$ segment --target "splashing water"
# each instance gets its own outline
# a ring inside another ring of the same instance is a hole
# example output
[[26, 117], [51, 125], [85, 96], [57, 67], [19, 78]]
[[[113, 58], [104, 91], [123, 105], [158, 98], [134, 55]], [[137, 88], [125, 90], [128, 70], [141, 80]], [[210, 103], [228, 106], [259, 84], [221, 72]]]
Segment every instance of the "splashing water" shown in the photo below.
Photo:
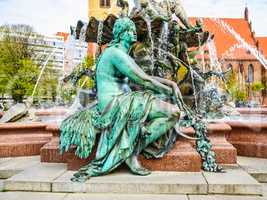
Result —
[[255, 48], [253, 47], [244, 40], [236, 31], [225, 22], [223, 20], [216, 18], [210, 18], [210, 20], [214, 21], [216, 23], [221, 26], [224, 30], [228, 31], [245, 49], [249, 50], [251, 54], [257, 58], [262, 65], [267, 69], [267, 61], [263, 55]]

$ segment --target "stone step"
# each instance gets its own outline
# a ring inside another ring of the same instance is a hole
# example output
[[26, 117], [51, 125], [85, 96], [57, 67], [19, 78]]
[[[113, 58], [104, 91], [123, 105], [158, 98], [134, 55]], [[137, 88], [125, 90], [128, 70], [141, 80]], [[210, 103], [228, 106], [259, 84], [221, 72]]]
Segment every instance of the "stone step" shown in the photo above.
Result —
[[267, 159], [260, 158], [244, 157], [238, 157], [238, 163], [242, 168], [259, 182], [263, 183], [267, 183]]
[[92, 199], [93, 200], [126, 200], [124, 199], [131, 200], [152, 200], [150, 199], [157, 200], [266, 200], [266, 197], [251, 196], [221, 195], [187, 195], [189, 196], [183, 195], [154, 195], [148, 194], [150, 195], [144, 194], [107, 194], [86, 194], [82, 193], [78, 194], [77, 193], [73, 194], [67, 193], [69, 194], [63, 193], [54, 193], [34, 192], [4, 192], [0, 194], [0, 199], [7, 200], [16, 200], [20, 199], [35, 200], [88, 200]]
[[5, 158], [0, 158], [0, 179], [5, 179], [9, 178], [18, 173], [23, 171], [24, 170], [40, 163], [40, 156], [33, 156], [29, 157], [17, 157], [9, 158], [11, 157]]
[[204, 194], [254, 195], [262, 195], [262, 190], [261, 185], [242, 169], [237, 166], [227, 168], [225, 173], [216, 174], [218, 173], [194, 172], [154, 172], [150, 175], [145, 177], [132, 175], [128, 170], [124, 169], [117, 170], [113, 173], [105, 176], [92, 178], [84, 183], [71, 182], [70, 179], [75, 171], [67, 171], [66, 164], [48, 163], [44, 163], [33, 166], [4, 181], [4, 191], [25, 191], [63, 193], [88, 193], [93, 194], [97, 193], [118, 194], [156, 194], [160, 195], [187, 194], [193, 194], [197, 195]]
[[[140, 155], [140, 160], [143, 166], [153, 171], [166, 171], [189, 172], [201, 172], [201, 159], [195, 147], [195, 141], [186, 140], [181, 137], [179, 137], [173, 149], [161, 159], [154, 159], [148, 160], [141, 156]], [[47, 126], [47, 130], [54, 136], [51, 141], [41, 148], [41, 161], [51, 163], [55, 162], [60, 163], [67, 163], [68, 170], [77, 170], [88, 163], [93, 159], [94, 155], [92, 153], [89, 158], [85, 159], [79, 159], [75, 154], [75, 148], [70, 149], [69, 152], [62, 155], [59, 154], [59, 129], [57, 125], [51, 125]], [[215, 151], [216, 155], [217, 162], [221, 164], [235, 164], [237, 155], [236, 150], [226, 139], [226, 134], [232, 129], [229, 125], [222, 123], [216, 123], [208, 125], [209, 135], [210, 139], [213, 145], [213, 150]], [[194, 136], [194, 131], [191, 127], [183, 130], [184, 133]], [[94, 148], [95, 153], [96, 148]]]
[[190, 195], [189, 197], [188, 195], [188, 200], [266, 200], [266, 197], [250, 196], [234, 195]]
[[232, 120], [228, 122], [225, 122], [230, 125], [232, 129], [232, 131], [227, 135], [227, 139], [237, 150], [237, 155], [242, 156], [254, 157], [263, 158], [267, 158], [267, 122], [265, 121], [252, 121], [254, 120], [243, 122], [245, 121], [232, 121]]
[[144, 194], [140, 195], [136, 194], [132, 195], [120, 194], [73, 194], [55, 193], [33, 192], [6, 192], [4, 193], [0, 193], [0, 199], [7, 200], [16, 200], [20, 199], [35, 200], [91, 200], [89, 199], [96, 200], [126, 200], [124, 199], [131, 200], [152, 200], [150, 199], [157, 200], [188, 200], [187, 196], [185, 195], [148, 195]]
[[211, 194], [225, 194], [234, 195], [232, 194], [241, 195], [253, 195], [262, 194], [262, 187], [260, 183], [259, 183], [251, 176], [245, 171], [236, 165], [232, 165], [232, 166], [225, 167], [225, 173], [215, 173], [203, 172], [203, 174], [208, 184], [208, 193]]
[[[194, 147], [193, 148], [189, 141], [177, 141], [175, 145], [171, 151], [166, 154], [163, 158], [157, 159], [145, 159], [144, 156], [140, 156], [139, 159], [142, 165], [146, 168], [152, 171], [166, 171], [189, 172], [200, 172], [201, 170], [201, 160], [200, 156]], [[89, 163], [94, 157], [95, 156], [91, 156], [87, 159], [82, 159], [78, 158], [75, 154], [75, 149], [72, 149], [69, 153], [68, 152], [66, 157], [67, 157], [66, 161], [67, 161], [68, 170], [77, 170], [83, 166]]]
[[0, 157], [8, 157], [25, 156], [40, 155], [40, 150], [42, 146], [43, 146], [51, 140], [52, 134], [46, 131], [46, 124], [40, 123], [4, 123], [0, 125]]

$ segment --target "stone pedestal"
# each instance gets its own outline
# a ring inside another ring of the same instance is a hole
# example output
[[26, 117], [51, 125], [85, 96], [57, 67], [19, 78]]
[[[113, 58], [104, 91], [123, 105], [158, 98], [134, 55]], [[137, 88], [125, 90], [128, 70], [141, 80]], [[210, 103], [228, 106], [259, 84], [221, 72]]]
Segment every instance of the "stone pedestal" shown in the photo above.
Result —
[[152, 171], [169, 171], [190, 172], [197, 172], [201, 171], [201, 158], [199, 154], [197, 152], [192, 146], [190, 142], [186, 141], [180, 141], [178, 140], [175, 145], [173, 149], [162, 158], [160, 159], [145, 159], [144, 156], [140, 156], [140, 160], [143, 166], [148, 169]]
[[46, 124], [40, 123], [7, 123], [3, 124], [0, 124], [0, 157], [26, 156], [39, 155], [41, 147], [51, 140], [52, 134], [49, 134], [46, 130]]
[[[195, 141], [190, 141], [179, 137], [173, 149], [161, 159], [152, 159], [148, 160], [141, 156], [139, 158], [143, 166], [151, 170], [156, 171], [179, 171], [196, 172], [201, 170], [201, 159], [194, 146]], [[41, 162], [66, 162], [69, 170], [76, 170], [83, 166], [87, 164], [91, 161], [95, 154], [96, 148], [90, 157], [86, 159], [81, 159], [75, 156], [75, 147], [71, 148], [69, 152], [62, 155], [59, 154], [59, 131], [57, 126], [51, 126], [51, 125], [46, 128], [53, 134], [52, 140], [41, 149]], [[224, 124], [210, 124], [209, 127], [209, 132], [214, 151], [217, 153], [217, 162], [225, 164], [231, 164], [236, 163], [236, 149], [226, 140], [225, 136], [231, 129], [230, 125]], [[190, 128], [184, 130], [185, 133], [193, 135], [194, 131]]]
[[234, 145], [237, 150], [238, 155], [243, 156], [256, 157], [263, 158], [267, 158], [267, 123], [265, 122], [247, 122], [233, 121], [231, 122], [226, 122], [232, 127], [232, 131], [227, 135], [227, 139], [230, 143]]
[[[226, 136], [231, 132], [231, 128], [228, 124], [222, 123], [212, 123], [208, 125], [208, 136], [212, 144], [212, 149], [216, 154], [216, 159], [218, 163], [223, 164], [235, 164], [237, 161], [237, 153], [236, 149], [231, 143], [227, 141]], [[190, 136], [194, 136], [194, 131], [192, 128], [188, 128], [184, 130], [182, 131]], [[195, 148], [195, 141], [191, 141], [192, 144]]]
[[46, 131], [50, 133], [52, 136], [51, 140], [41, 148], [40, 154], [41, 156], [41, 162], [45, 162], [60, 163], [65, 163], [67, 160], [67, 154], [70, 154], [68, 153], [64, 153], [62, 156], [59, 152], [59, 129], [58, 125], [54, 124], [50, 124], [46, 126]]

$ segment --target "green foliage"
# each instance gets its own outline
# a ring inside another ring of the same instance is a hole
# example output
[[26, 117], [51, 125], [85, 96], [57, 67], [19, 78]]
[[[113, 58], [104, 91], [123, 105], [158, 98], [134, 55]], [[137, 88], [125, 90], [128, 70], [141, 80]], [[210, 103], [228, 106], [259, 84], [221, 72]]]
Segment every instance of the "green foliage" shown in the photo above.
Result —
[[[32, 91], [39, 72], [39, 68], [37, 64], [33, 62], [31, 58], [33, 55], [33, 49], [28, 45], [29, 37], [33, 34], [33, 30], [30, 26], [24, 25], [14, 25], [10, 26], [0, 26], [0, 34], [1, 39], [0, 46], [0, 91], [2, 95], [6, 94], [11, 96], [17, 102], [21, 102], [25, 96], [30, 95]], [[24, 37], [19, 37], [18, 34], [23, 34]]]
[[232, 72], [229, 77], [226, 84], [228, 93], [229, 93], [234, 101], [241, 101], [245, 102], [248, 98], [247, 92], [246, 91], [241, 89], [239, 85], [238, 80], [235, 73]]
[[259, 92], [265, 89], [265, 88], [262, 82], [258, 81], [256, 82], [254, 82], [251, 86], [252, 91], [255, 92]]
[[[0, 71], [0, 93], [3, 95], [7, 95], [12, 97], [16, 102], [20, 102], [26, 97], [32, 95], [33, 89], [35, 85], [38, 78], [43, 61], [47, 56], [40, 52], [40, 56], [34, 49], [39, 42], [39, 47], [43, 49], [48, 47], [43, 46], [43, 36], [40, 35], [34, 32], [33, 28], [27, 25], [6, 25], [0, 27]], [[35, 100], [39, 100], [42, 98], [52, 98], [53, 101], [55, 101], [58, 76], [57, 72], [53, 68], [53, 62], [49, 62], [38, 85], [36, 93], [34, 94]], [[38, 57], [40, 61], [34, 60], [33, 62], [33, 57]], [[31, 40], [34, 40], [35, 46], [30, 44], [34, 41]]]
[[236, 101], [240, 101], [245, 102], [248, 98], [247, 92], [244, 91], [239, 89], [236, 89], [234, 92], [234, 97]]
[[54, 63], [50, 62], [45, 69], [43, 74], [37, 87], [37, 90], [35, 95], [35, 100], [37, 100], [39, 101], [44, 98], [46, 99], [50, 99], [54, 102], [56, 101], [57, 91], [58, 82], [59, 76], [58, 72], [56, 71], [52, 68], [53, 64]]

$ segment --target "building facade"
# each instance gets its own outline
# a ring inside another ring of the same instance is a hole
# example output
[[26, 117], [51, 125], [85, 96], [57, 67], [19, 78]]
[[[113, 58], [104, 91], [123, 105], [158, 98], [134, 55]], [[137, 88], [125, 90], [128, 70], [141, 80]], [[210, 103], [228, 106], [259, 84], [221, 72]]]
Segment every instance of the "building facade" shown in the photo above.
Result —
[[[267, 66], [266, 53], [264, 54], [260, 47], [258, 39], [255, 35], [255, 33], [252, 28], [252, 24], [249, 19], [249, 12], [246, 6], [244, 14], [244, 18], [220, 18], [216, 19], [212, 18], [202, 18], [204, 29], [215, 35], [214, 36], [214, 43], [215, 49], [219, 63], [221, 63], [221, 66], [224, 71], [231, 68], [238, 80], [238, 84], [240, 89], [246, 92], [250, 99], [254, 98], [251, 90], [251, 86], [255, 83], [261, 83], [267, 87], [266, 80], [266, 68], [263, 66]], [[210, 54], [210, 50], [207, 45], [204, 47], [205, 57], [205, 62], [209, 65], [211, 59]], [[262, 94], [258, 93], [257, 95], [261, 95], [261, 103], [267, 103], [266, 94], [266, 89], [263, 89]], [[195, 18], [190, 18], [193, 25], [195, 22]]]
[[74, 37], [67, 33], [62, 32], [58, 32], [56, 35], [60, 36], [64, 38], [64, 64], [63, 68], [64, 74], [65, 75], [69, 74], [77, 65], [81, 64], [88, 53], [88, 44], [85, 42], [77, 40]]
[[89, 9], [88, 12], [89, 19], [92, 15], [93, 16], [98, 19], [104, 19], [109, 15], [107, 14], [116, 13], [121, 9], [117, 7], [117, 0], [88, 0]]
[[[22, 32], [16, 32], [12, 33], [8, 33], [10, 37], [17, 38], [13, 41], [24, 41], [28, 43], [30, 49], [31, 49], [33, 53], [32, 60], [41, 65], [45, 64], [48, 59], [49, 61], [51, 66], [56, 70], [62, 70], [64, 65], [64, 41], [63, 37], [57, 36], [51, 36], [36, 34], [26, 34]], [[1, 34], [0, 36], [0, 41], [1, 39]], [[2, 35], [4, 35], [3, 32]]]

